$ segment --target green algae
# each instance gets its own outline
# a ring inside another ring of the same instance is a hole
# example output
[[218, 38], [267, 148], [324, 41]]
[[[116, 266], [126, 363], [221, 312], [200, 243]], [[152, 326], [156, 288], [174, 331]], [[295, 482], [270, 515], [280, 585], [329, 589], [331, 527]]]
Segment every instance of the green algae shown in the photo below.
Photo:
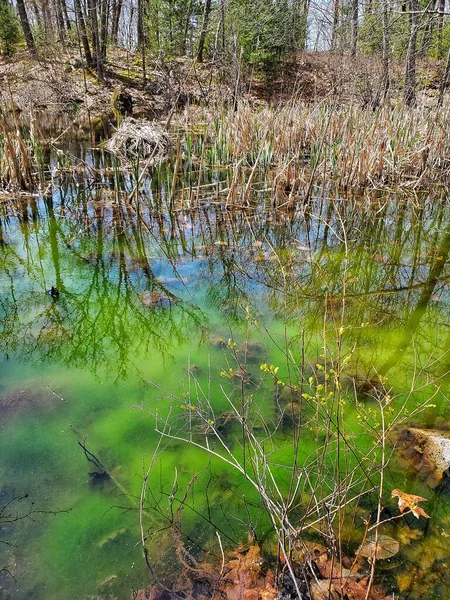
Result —
[[[275, 221], [256, 207], [250, 223], [247, 215], [226, 213], [213, 205], [195, 213], [157, 214], [150, 202], [141, 211], [147, 227], [141, 227], [134, 212], [121, 205], [80, 203], [66, 190], [64, 203], [60, 195], [37, 201], [38, 217], [31, 223], [17, 212], [7, 216], [2, 250], [0, 352], [1, 395], [29, 393], [29, 403], [2, 414], [0, 445], [0, 491], [28, 493], [39, 509], [56, 512], [10, 526], [8, 536], [17, 535], [17, 550], [6, 549], [4, 562], [13, 561], [16, 581], [3, 579], [0, 586], [6, 597], [56, 598], [113, 595], [124, 598], [150, 581], [140, 549], [139, 500], [146, 471], [158, 449], [147, 483], [146, 528], [148, 550], [163, 576], [169, 577], [173, 564], [165, 562], [163, 550], [171, 545], [155, 533], [173, 526], [182, 501], [182, 530], [199, 555], [202, 547], [213, 549], [216, 529], [227, 545], [236, 544], [251, 528], [258, 536], [270, 538], [270, 523], [258, 493], [237, 470], [183, 440], [162, 440], [158, 432], [169, 422], [172, 435], [202, 443], [209, 430], [243, 400], [252, 429], [266, 444], [274, 475], [283, 493], [289, 491], [293, 458], [292, 431], [302, 423], [296, 460], [313, 481], [318, 463], [322, 470], [313, 493], [327, 499], [342, 472], [355, 472], [353, 495], [378, 485], [380, 409], [374, 397], [354, 395], [354, 377], [373, 378], [391, 360], [384, 385], [393, 399], [384, 405], [388, 421], [402, 411], [404, 419], [423, 403], [433, 404], [419, 418], [428, 423], [448, 418], [447, 384], [448, 312], [446, 233], [436, 226], [447, 206], [424, 198], [424, 219], [411, 204], [399, 214], [394, 198], [379, 216], [361, 205], [317, 198], [311, 209], [317, 224], [311, 224], [302, 210]], [[445, 502], [393, 462], [386, 474], [386, 502], [392, 486], [422, 494], [433, 502], [431, 531], [400, 550], [404, 559], [421, 566], [418, 549], [438, 538], [444, 548], [429, 564], [450, 556], [450, 543], [446, 541]], [[220, 432], [242, 464], [244, 460], [239, 422], [229, 422]], [[77, 441], [83, 442], [110, 474], [110, 480], [95, 484], [89, 474], [97, 468], [88, 461]], [[260, 362], [278, 367], [277, 377], [297, 392], [297, 397], [281, 398], [274, 378], [260, 369]], [[313, 496], [307, 485], [299, 490], [293, 516], [300, 524]], [[171, 301], [164, 306], [144, 307], [138, 295], [147, 291], [166, 295]], [[345, 445], [336, 434], [337, 426], [326, 427], [328, 414], [345, 415]], [[327, 396], [339, 364], [343, 389], [337, 409], [334, 396]], [[261, 357], [249, 360], [242, 348], [247, 342], [262, 346]], [[359, 522], [347, 544], [356, 549], [361, 531]], [[35, 389], [45, 390], [45, 403], [30, 400]], [[45, 292], [53, 284], [61, 293], [55, 300]], [[342, 244], [341, 222], [347, 223], [347, 241]], [[361, 464], [373, 480], [361, 475]], [[328, 228], [322, 211], [328, 211]], [[283, 421], [287, 409], [293, 416]]]

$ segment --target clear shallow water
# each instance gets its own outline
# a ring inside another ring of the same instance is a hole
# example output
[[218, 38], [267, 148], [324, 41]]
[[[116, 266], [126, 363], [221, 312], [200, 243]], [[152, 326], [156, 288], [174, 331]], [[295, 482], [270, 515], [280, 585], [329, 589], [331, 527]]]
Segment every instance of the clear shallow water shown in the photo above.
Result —
[[[161, 438], [154, 424], [171, 423], [171, 433], [203, 441], [206, 426], [189, 407], [203, 408], [207, 419], [221, 420], [226, 441], [239, 454], [239, 425], [227, 418], [231, 401], [249, 400], [249, 417], [255, 430], [266, 442], [281, 489], [289, 489], [293, 422], [304, 422], [298, 456], [313, 478], [324, 439], [322, 400], [314, 397], [321, 380], [317, 365], [329, 365], [339, 354], [348, 361], [343, 372], [346, 428], [351, 449], [341, 467], [351, 471], [370, 448], [380, 420], [374, 401], [360, 393], [355, 400], [354, 388], [378, 374], [385, 375], [394, 400], [387, 410], [388, 419], [394, 419], [405, 401], [409, 412], [433, 395], [432, 405], [411, 420], [432, 426], [448, 420], [449, 320], [448, 276], [449, 232], [447, 198], [414, 198], [348, 199], [329, 189], [318, 190], [312, 202], [285, 213], [271, 209], [269, 199], [258, 193], [249, 208], [230, 212], [214, 196], [189, 209], [175, 203], [170, 214], [165, 174], [145, 183], [138, 205], [129, 205], [109, 190], [113, 176], [85, 171], [54, 185], [53, 194], [1, 208], [0, 365], [0, 489], [3, 504], [26, 493], [30, 497], [14, 504], [21, 515], [34, 511], [29, 518], [0, 525], [3, 561], [15, 578], [3, 571], [0, 586], [4, 598], [125, 597], [151, 581], [141, 553], [138, 508], [144, 474]], [[175, 574], [174, 539], [169, 527], [182, 518], [182, 538], [193, 555], [220, 555], [214, 531], [219, 530], [225, 545], [231, 547], [251, 529], [271, 546], [270, 527], [257, 495], [237, 472], [199, 449], [179, 441], [163, 439], [151, 469], [144, 518], [149, 556], [160, 577], [169, 584]], [[445, 561], [450, 552], [447, 496], [434, 494], [393, 459], [387, 471], [386, 504], [396, 509], [388, 495], [393, 486], [429, 497], [429, 524], [411, 522], [389, 534], [399, 537], [417, 531], [401, 548], [408, 570], [427, 571], [416, 580], [416, 594], [445, 584]], [[261, 363], [278, 365], [280, 378], [299, 385], [308, 396], [299, 414], [289, 415], [288, 399], [260, 369]], [[318, 491], [328, 497], [341, 460], [332, 440]], [[88, 473], [102, 469], [87, 460], [78, 440], [86, 444], [111, 476], [96, 483]], [[402, 569], [379, 575], [392, 590], [399, 586]], [[306, 485], [292, 516], [300, 520], [309, 501]], [[360, 522], [348, 535], [349, 552], [355, 550], [362, 535]], [[366, 461], [376, 488], [378, 451], [373, 451]], [[369, 484], [355, 470], [355, 493]], [[100, 159], [95, 153], [86, 157], [87, 163], [99, 167]], [[61, 292], [55, 300], [46, 291], [53, 285]], [[132, 190], [132, 177], [126, 177], [119, 185]], [[373, 493], [358, 510], [373, 506]]]

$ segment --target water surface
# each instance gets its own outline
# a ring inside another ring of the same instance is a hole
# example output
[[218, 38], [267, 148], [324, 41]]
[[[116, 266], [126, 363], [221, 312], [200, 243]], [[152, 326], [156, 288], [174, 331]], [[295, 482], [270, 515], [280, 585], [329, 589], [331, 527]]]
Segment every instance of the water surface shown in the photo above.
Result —
[[[355, 495], [379, 486], [379, 397], [371, 382], [381, 380], [392, 401], [384, 403], [386, 418], [440, 427], [448, 422], [449, 320], [449, 209], [446, 195], [347, 198], [328, 185], [316, 190], [308, 204], [300, 200], [286, 211], [273, 209], [262, 176], [248, 205], [230, 210], [220, 193], [233, 176], [225, 171], [206, 174], [200, 183], [215, 183], [191, 203], [185, 189], [195, 189], [195, 174], [186, 171], [173, 195], [170, 175], [162, 167], [145, 180], [137, 200], [127, 201], [135, 180], [112, 166], [105, 171], [101, 152], [88, 151], [84, 167], [62, 175], [54, 158], [52, 185], [48, 194], [1, 205], [0, 336], [0, 482], [1, 506], [12, 501], [13, 515], [29, 517], [0, 524], [2, 558], [0, 584], [3, 598], [124, 598], [153, 581], [142, 557], [139, 509], [143, 480], [151, 463], [143, 521], [148, 554], [159, 577], [170, 586], [177, 566], [174, 545], [178, 532], [192, 556], [221, 556], [215, 532], [230, 549], [250, 531], [270, 548], [274, 538], [258, 494], [235, 469], [191, 444], [162, 437], [160, 431], [203, 444], [209, 421], [219, 425], [226, 444], [243, 457], [241, 428], [231, 414], [234, 405], [245, 411], [257, 439], [263, 439], [281, 490], [289, 490], [295, 444], [298, 467], [305, 470], [292, 518], [301, 521], [311, 501], [311, 482], [324, 507], [335, 504], [341, 476]], [[427, 497], [431, 520], [424, 523], [408, 518], [387, 525], [387, 533], [402, 540], [401, 560], [377, 575], [389, 589], [419, 599], [423, 593], [445, 598], [449, 585], [445, 563], [450, 558], [448, 495], [431, 491], [394, 456], [386, 470], [384, 502], [396, 513], [389, 491], [395, 487]], [[349, 554], [355, 551], [365, 530], [361, 519], [375, 507], [376, 491], [351, 504], [358, 518], [340, 525]], [[322, 374], [342, 364], [342, 407], [329, 407]], [[346, 441], [343, 447], [325, 428], [328, 414], [341, 419]], [[260, 365], [278, 366], [277, 377], [301, 391], [295, 398]], [[417, 574], [412, 593], [408, 573]], [[57, 298], [47, 292], [54, 285]]]

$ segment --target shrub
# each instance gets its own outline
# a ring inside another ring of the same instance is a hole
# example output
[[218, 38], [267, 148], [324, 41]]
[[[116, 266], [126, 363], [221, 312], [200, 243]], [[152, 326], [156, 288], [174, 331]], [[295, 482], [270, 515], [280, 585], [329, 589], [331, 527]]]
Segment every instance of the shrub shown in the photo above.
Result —
[[20, 28], [18, 20], [11, 6], [4, 0], [0, 0], [0, 52], [8, 57], [13, 53], [15, 44], [20, 40]]

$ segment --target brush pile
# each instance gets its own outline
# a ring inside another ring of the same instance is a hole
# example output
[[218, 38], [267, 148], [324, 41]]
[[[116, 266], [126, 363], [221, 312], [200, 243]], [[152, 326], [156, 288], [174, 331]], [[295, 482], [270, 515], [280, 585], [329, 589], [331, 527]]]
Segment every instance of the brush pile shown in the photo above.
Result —
[[124, 163], [130, 165], [139, 162], [146, 162], [150, 166], [167, 159], [171, 144], [168, 134], [159, 127], [145, 120], [137, 120], [130, 117], [125, 119], [117, 130], [105, 145], [105, 149], [115, 155]]

